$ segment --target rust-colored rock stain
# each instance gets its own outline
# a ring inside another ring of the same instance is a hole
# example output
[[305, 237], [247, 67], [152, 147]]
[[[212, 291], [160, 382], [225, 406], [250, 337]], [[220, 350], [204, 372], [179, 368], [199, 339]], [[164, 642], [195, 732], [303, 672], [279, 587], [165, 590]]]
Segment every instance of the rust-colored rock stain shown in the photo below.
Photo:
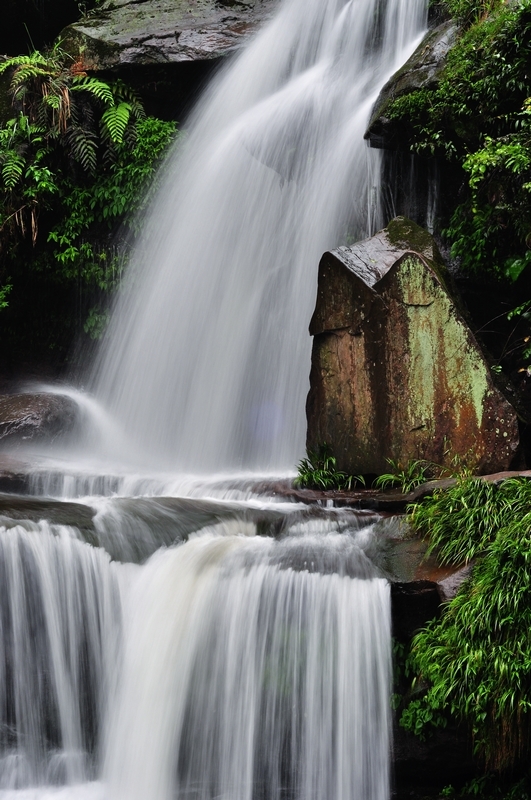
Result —
[[483, 473], [507, 469], [515, 457], [519, 442], [516, 412], [493, 381], [490, 367], [447, 287], [444, 266], [431, 236], [409, 220], [398, 218], [369, 240], [325, 254], [320, 263], [317, 302], [309, 330], [314, 336], [310, 390], [307, 405], [309, 448], [327, 442], [337, 459], [338, 468], [354, 474], [382, 473], [389, 470], [388, 459], [405, 463], [411, 459], [423, 459], [448, 468], [457, 463]]

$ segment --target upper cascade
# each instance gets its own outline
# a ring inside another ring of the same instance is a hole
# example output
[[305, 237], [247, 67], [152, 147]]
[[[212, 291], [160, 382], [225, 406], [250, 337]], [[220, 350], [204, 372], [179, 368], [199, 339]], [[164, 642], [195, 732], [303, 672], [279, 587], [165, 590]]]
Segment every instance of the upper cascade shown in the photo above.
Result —
[[325, 250], [370, 234], [381, 226], [379, 153], [367, 148], [362, 136], [379, 89], [418, 44], [426, 21], [426, 0], [284, 0], [276, 14], [245, 51], [213, 81], [189, 123], [187, 139], [171, 153], [161, 172], [161, 187], [145, 222], [129, 268], [129, 281], [120, 298], [94, 377], [96, 392], [135, 445], [144, 466], [210, 472], [214, 470], [290, 468], [304, 449], [304, 404], [307, 391], [311, 342], [306, 328], [314, 305], [319, 258]]

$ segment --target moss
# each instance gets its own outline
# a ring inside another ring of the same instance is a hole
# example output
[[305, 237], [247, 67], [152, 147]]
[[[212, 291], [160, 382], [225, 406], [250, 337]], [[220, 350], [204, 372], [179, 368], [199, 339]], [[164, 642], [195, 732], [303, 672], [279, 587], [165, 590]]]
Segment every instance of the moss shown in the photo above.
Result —
[[386, 229], [388, 238], [391, 244], [401, 248], [414, 251], [429, 257], [433, 257], [433, 237], [424, 229], [412, 221], [404, 217], [398, 217], [391, 220]]

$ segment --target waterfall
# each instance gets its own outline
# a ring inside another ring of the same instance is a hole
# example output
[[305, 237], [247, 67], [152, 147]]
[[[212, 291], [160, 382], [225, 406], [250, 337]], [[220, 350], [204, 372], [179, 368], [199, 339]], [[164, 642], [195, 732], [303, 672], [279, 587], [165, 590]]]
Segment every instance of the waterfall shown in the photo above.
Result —
[[[141, 464], [190, 471], [291, 468], [304, 450], [305, 425], [304, 404], [308, 386], [310, 340], [307, 330], [315, 300], [317, 267], [322, 252], [368, 234], [380, 225], [379, 153], [367, 147], [362, 135], [381, 84], [405, 60], [417, 42], [425, 22], [426, 0], [283, 0], [274, 17], [240, 56], [214, 80], [189, 122], [184, 142], [179, 143], [162, 168], [162, 185], [143, 226], [143, 232], [132, 258], [128, 283], [117, 308], [95, 375], [97, 394], [124, 427], [128, 439], [136, 443]], [[108, 446], [116, 457], [115, 443]]]
[[[147, 566], [131, 600], [126, 627], [124, 665], [110, 730], [105, 771], [113, 800], [169, 800], [175, 798], [251, 800], [289, 798], [293, 800], [386, 800], [389, 792], [389, 603], [387, 583], [380, 579], [353, 579], [343, 574], [320, 574], [301, 568], [301, 542], [278, 543], [265, 539], [206, 534], [170, 551], [160, 551]], [[344, 549], [344, 537], [315, 537], [314, 548]]]
[[[261, 493], [253, 470], [290, 470], [302, 452], [310, 341], [307, 330], [315, 299], [317, 267], [322, 251], [372, 232], [380, 223], [380, 159], [362, 140], [367, 120], [380, 86], [411, 52], [420, 37], [426, 15], [426, 0], [282, 0], [273, 19], [212, 83], [162, 170], [158, 195], [147, 216], [94, 376], [99, 402], [80, 398], [90, 440], [79, 443], [84, 463], [72, 465], [70, 448], [35, 463], [29, 484], [33, 494], [61, 496], [62, 502], [34, 498], [6, 512], [19, 514], [16, 521], [0, 517], [0, 800], [389, 800], [391, 599], [381, 538], [374, 520], [347, 509], [307, 507]], [[24, 508], [64, 520], [78, 513], [79, 527], [23, 520]], [[245, 480], [225, 473], [246, 470]], [[114, 459], [128, 467], [112, 471]]]
[[238, 520], [208, 526], [174, 547], [158, 549], [142, 567], [110, 561], [104, 550], [85, 545], [77, 528], [39, 523], [9, 523], [4, 518], [0, 534], [0, 796], [5, 800], [42, 800], [49, 798], [113, 800], [216, 800], [309, 800], [387, 800], [389, 795], [390, 587], [371, 559], [376, 536], [372, 526], [347, 528], [300, 523], [279, 540], [256, 535], [256, 526]]
[[0, 533], [0, 791], [42, 784], [79, 783], [94, 773], [109, 661], [116, 663], [116, 631], [120, 614], [119, 589], [113, 566], [105, 551], [90, 547], [77, 539], [75, 529], [43, 523], [9, 524], [3, 519]]

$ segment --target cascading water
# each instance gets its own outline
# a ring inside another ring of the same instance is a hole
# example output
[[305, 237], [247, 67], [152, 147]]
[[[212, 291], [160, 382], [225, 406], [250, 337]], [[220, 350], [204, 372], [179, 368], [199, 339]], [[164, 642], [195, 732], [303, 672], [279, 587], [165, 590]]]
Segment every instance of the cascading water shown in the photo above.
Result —
[[109, 667], [116, 664], [116, 632], [119, 627], [120, 603], [115, 571], [105, 551], [90, 547], [76, 539], [75, 531], [64, 526], [50, 526], [46, 523], [9, 525], [3, 520], [0, 539], [0, 790], [17, 789], [28, 785], [78, 783], [95, 771], [95, 757]]
[[231, 67], [215, 80], [191, 120], [186, 140], [166, 162], [164, 182], [147, 220], [132, 262], [130, 285], [117, 311], [97, 375], [97, 392], [137, 445], [143, 462], [180, 470], [210, 472], [222, 469], [291, 469], [304, 448], [304, 404], [308, 382], [310, 340], [307, 330], [315, 300], [317, 267], [321, 254], [328, 248], [369, 233], [379, 224], [379, 157], [362, 139], [368, 116], [382, 82], [403, 62], [417, 41], [425, 21], [426, 0], [285, 0], [272, 20]]
[[[362, 525], [352, 512], [337, 512], [335, 520], [315, 525], [297, 517], [283, 537], [257, 536], [256, 524], [235, 519], [204, 527], [180, 545], [157, 549], [144, 566], [110, 561], [104, 550], [85, 544], [81, 530], [42, 523], [4, 523], [0, 535], [0, 568], [2, 590], [0, 642], [0, 796], [5, 800], [32, 800], [55, 797], [102, 800], [171, 800], [177, 798], [244, 800], [335, 800], [386, 800], [389, 793], [390, 587], [377, 566], [378, 537], [373, 525]], [[116, 509], [99, 519], [99, 534], [116, 519]], [[126, 542], [115, 551], [124, 561]]]
[[[212, 84], [191, 121], [185, 141], [167, 161], [159, 194], [149, 215], [95, 375], [96, 390], [107, 411], [90, 400], [81, 404], [101, 437], [82, 467], [64, 462], [35, 470], [30, 485], [34, 494], [59, 496], [63, 502], [32, 500], [10, 514], [78, 515], [82, 523], [70, 525], [0, 519], [0, 800], [387, 800], [389, 793], [390, 596], [381, 532], [371, 519], [343, 509], [307, 508], [259, 493], [255, 478], [213, 477], [214, 471], [292, 468], [304, 446], [304, 402], [310, 358], [307, 328], [315, 297], [317, 264], [323, 250], [367, 233], [379, 224], [379, 157], [363, 143], [364, 127], [380, 85], [413, 49], [424, 23], [426, 0], [283, 0], [274, 19]], [[129, 462], [128, 474], [113, 474], [112, 461]]]
[[[382, 800], [388, 796], [389, 588], [384, 580], [355, 580], [345, 575], [312, 573], [303, 559], [309, 541], [287, 540], [278, 544], [269, 539], [204, 535], [179, 548], [156, 555], [150, 562], [136, 588], [126, 624], [124, 669], [109, 737], [106, 771], [113, 800], [184, 797], [208, 800], [219, 797], [249, 800], [357, 798]], [[343, 537], [320, 537], [314, 542], [313, 560], [325, 548], [342, 550], [343, 562], [350, 557], [361, 574], [372, 571], [360, 551]], [[352, 558], [352, 548], [357, 552], [361, 563]]]

